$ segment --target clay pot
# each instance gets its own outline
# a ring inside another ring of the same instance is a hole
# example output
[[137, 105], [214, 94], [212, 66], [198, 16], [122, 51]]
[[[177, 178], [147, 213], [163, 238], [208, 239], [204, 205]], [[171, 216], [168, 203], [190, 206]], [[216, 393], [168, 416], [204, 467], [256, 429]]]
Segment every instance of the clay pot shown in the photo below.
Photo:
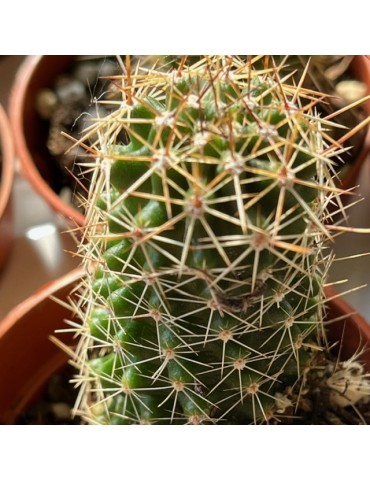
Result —
[[9, 256], [9, 252], [11, 248], [13, 236], [12, 205], [12, 200], [11, 196], [14, 176], [14, 151], [12, 134], [6, 114], [2, 106], [0, 104], [0, 148], [2, 160], [0, 163], [0, 246], [0, 270], [4, 265]]
[[54, 168], [54, 160], [46, 148], [49, 124], [47, 120], [41, 119], [36, 109], [36, 98], [42, 88], [52, 88], [55, 77], [67, 71], [73, 60], [74, 56], [28, 56], [22, 64], [17, 73], [10, 97], [9, 112], [14, 138], [16, 150], [21, 163], [21, 171], [38, 193], [45, 199], [52, 209], [66, 219], [72, 227], [82, 226], [84, 222], [83, 214], [60, 197], [58, 193], [61, 187], [60, 182], [60, 173]]
[[365, 364], [369, 372], [370, 370], [370, 323], [362, 316], [354, 311], [353, 307], [349, 304], [330, 286], [325, 289], [326, 298], [331, 299], [328, 303], [329, 309], [329, 313], [327, 321], [328, 334], [328, 338], [332, 344], [337, 343], [337, 352], [342, 359], [347, 359], [357, 352], [360, 354], [361, 361]]
[[[67, 328], [64, 319], [72, 317], [72, 313], [65, 307], [55, 301], [50, 295], [65, 302], [73, 287], [83, 274], [81, 269], [76, 269], [58, 279], [48, 283], [12, 310], [8, 314], [0, 323], [0, 424], [13, 424], [20, 413], [35, 398], [52, 374], [67, 364], [68, 356], [52, 342], [49, 337], [58, 329]], [[66, 344], [74, 343], [71, 334], [58, 334], [58, 338]]]
[[[357, 185], [356, 182], [361, 169], [363, 165], [370, 153], [370, 129], [368, 126], [364, 138], [363, 145], [359, 154], [354, 160], [352, 164], [343, 177], [340, 187], [346, 190], [351, 188]], [[350, 69], [354, 77], [365, 84], [367, 87], [367, 95], [370, 95], [370, 56], [362, 55], [355, 55], [350, 65]], [[363, 104], [364, 109], [370, 116], [370, 100], [369, 100]]]
[[[364, 83], [368, 86], [368, 95], [370, 92], [370, 56], [366, 55], [355, 55], [351, 63], [351, 69], [353, 73], [356, 78]], [[370, 99], [364, 105], [368, 113], [370, 113]]]

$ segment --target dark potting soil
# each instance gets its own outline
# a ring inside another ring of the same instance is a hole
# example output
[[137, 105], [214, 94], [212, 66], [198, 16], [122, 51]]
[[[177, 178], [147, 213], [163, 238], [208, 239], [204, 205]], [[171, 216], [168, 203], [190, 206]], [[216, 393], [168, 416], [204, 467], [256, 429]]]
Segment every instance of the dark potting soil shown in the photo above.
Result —
[[90, 160], [86, 155], [85, 150], [80, 147], [72, 148], [75, 141], [64, 136], [62, 132], [75, 139], [80, 138], [84, 129], [90, 125], [92, 118], [106, 115], [109, 109], [98, 104], [96, 100], [103, 96], [107, 99], [113, 99], [116, 93], [114, 83], [105, 77], [119, 74], [121, 69], [114, 57], [76, 57], [76, 61], [72, 61], [69, 70], [55, 78], [51, 87], [39, 91], [36, 101], [36, 107], [41, 119], [47, 122], [48, 135], [46, 145], [57, 170], [61, 190], [60, 194], [65, 196], [66, 200], [80, 209], [80, 196], [85, 197], [89, 176], [83, 164]]
[[73, 386], [70, 382], [70, 380], [75, 371], [71, 366], [67, 365], [64, 369], [52, 376], [38, 398], [33, 401], [21, 414], [15, 422], [19, 425], [82, 425], [81, 419], [77, 417], [73, 417], [72, 413], [78, 391]]

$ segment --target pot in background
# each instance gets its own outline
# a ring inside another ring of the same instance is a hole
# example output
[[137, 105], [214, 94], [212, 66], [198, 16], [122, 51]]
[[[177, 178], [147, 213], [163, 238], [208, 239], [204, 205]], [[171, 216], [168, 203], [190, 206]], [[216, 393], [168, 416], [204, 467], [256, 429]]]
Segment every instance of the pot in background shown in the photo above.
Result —
[[11, 129], [4, 109], [0, 104], [0, 150], [2, 161], [0, 161], [0, 270], [4, 267], [9, 255], [11, 249], [13, 238], [12, 198], [12, 191], [14, 176], [14, 149]]
[[[18, 416], [31, 401], [36, 398], [53, 373], [58, 371], [67, 364], [68, 355], [50, 340], [50, 336], [55, 334], [55, 330], [66, 328], [65, 319], [72, 318], [71, 311], [53, 298], [54, 297], [63, 302], [67, 302], [68, 296], [84, 273], [78, 268], [59, 278], [50, 282], [38, 290], [12, 310], [7, 315], [0, 323], [0, 424], [14, 424]], [[56, 335], [66, 344], [73, 344], [72, 334], [65, 333]]]
[[54, 160], [48, 151], [47, 146], [48, 131], [49, 127], [48, 121], [41, 118], [36, 108], [37, 97], [40, 91], [45, 88], [51, 88], [56, 77], [67, 71], [73, 62], [74, 56], [48, 55], [44, 56], [28, 56], [23, 62], [17, 72], [14, 84], [10, 96], [9, 111], [16, 149], [21, 165], [22, 174], [26, 177], [33, 187], [46, 201], [53, 210], [67, 220], [68, 224], [73, 227], [83, 226], [84, 216], [79, 210], [59, 196], [59, 192], [61, 188], [60, 178], [62, 174], [55, 168]]
[[342, 359], [347, 359], [356, 353], [358, 353], [367, 370], [370, 372], [370, 323], [361, 315], [355, 312], [353, 307], [345, 300], [341, 294], [331, 287], [325, 287], [325, 294], [328, 299], [329, 314], [327, 320], [328, 338], [331, 344], [337, 343], [336, 349]]
[[[369, 156], [370, 152], [370, 129], [367, 125], [364, 136], [363, 145], [360, 152], [351, 164], [349, 168], [344, 170], [344, 173], [340, 187], [346, 190], [355, 187], [357, 184], [358, 176], [363, 165]], [[366, 95], [370, 95], [370, 56], [364, 55], [354, 55], [350, 66], [350, 70], [353, 74], [354, 78], [362, 82], [366, 85], [367, 89]], [[370, 115], [370, 100], [368, 100], [362, 105], [367, 115]]]

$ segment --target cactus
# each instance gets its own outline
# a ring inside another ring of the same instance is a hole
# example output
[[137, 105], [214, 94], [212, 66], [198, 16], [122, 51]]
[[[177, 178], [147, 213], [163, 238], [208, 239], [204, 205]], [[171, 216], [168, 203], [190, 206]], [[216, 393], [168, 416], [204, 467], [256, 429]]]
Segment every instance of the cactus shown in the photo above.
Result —
[[[329, 206], [340, 209], [342, 191], [336, 186], [335, 167], [345, 149], [329, 137], [333, 121], [322, 119], [315, 111], [323, 95], [288, 83], [284, 71], [253, 58], [206, 56], [187, 63], [182, 60], [171, 70], [131, 68], [129, 61], [120, 82], [123, 100], [117, 109], [104, 118], [98, 118], [78, 143], [84, 145], [91, 136], [95, 140], [86, 147], [94, 159], [89, 167], [93, 173], [86, 205], [86, 224], [79, 250], [86, 270], [77, 307], [82, 322], [72, 324], [80, 339], [73, 358], [79, 372], [75, 379], [80, 391], [75, 411], [88, 422], [106, 424], [228, 424], [269, 423], [294, 407], [318, 353], [325, 349], [324, 315], [325, 309], [324, 284], [333, 255], [329, 246], [333, 236]], [[125, 131], [127, 144], [118, 143]]]

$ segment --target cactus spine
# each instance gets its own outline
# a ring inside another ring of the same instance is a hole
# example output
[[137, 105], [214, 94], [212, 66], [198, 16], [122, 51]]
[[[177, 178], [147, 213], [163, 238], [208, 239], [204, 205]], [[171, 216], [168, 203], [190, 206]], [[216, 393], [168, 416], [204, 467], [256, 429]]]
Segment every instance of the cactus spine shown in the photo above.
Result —
[[[128, 69], [121, 79], [123, 101], [117, 110], [94, 123], [80, 143], [95, 135], [88, 148], [93, 156], [93, 177], [87, 201], [86, 226], [80, 248], [87, 272], [78, 308], [83, 322], [76, 327], [80, 340], [74, 358], [80, 369], [77, 381], [81, 387], [77, 410], [88, 422], [105, 424], [180, 423], [263, 423], [277, 417], [297, 396], [318, 350], [324, 343], [323, 317], [325, 312], [323, 286], [332, 254], [323, 248], [331, 237], [328, 221], [328, 206], [338, 201], [334, 167], [342, 148], [330, 139], [330, 124], [315, 113], [321, 95], [290, 84], [281, 72], [256, 58], [246, 61], [238, 57], [206, 56], [187, 67], [182, 61], [171, 71]], [[117, 141], [124, 131], [128, 139], [125, 145]]]

